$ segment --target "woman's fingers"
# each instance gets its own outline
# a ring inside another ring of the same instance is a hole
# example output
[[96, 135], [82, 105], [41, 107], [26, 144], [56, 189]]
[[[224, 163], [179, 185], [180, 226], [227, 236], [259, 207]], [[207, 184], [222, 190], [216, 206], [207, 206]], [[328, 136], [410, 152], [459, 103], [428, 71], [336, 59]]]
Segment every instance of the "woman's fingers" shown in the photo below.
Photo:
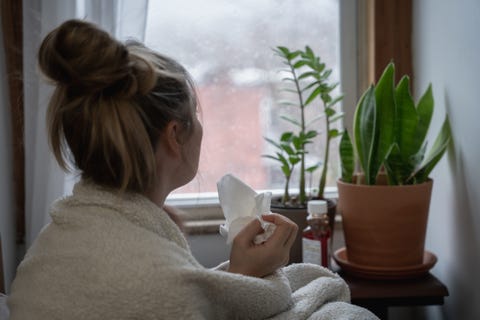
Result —
[[295, 239], [298, 230], [298, 226], [293, 222], [287, 218], [278, 214], [270, 214], [264, 215], [262, 217], [264, 221], [270, 222], [276, 225], [276, 228], [273, 234], [270, 238], [271, 242], [275, 243], [279, 243], [283, 246], [291, 247]]
[[235, 241], [240, 245], [245, 246], [251, 245], [252, 244], [255, 237], [257, 235], [263, 231], [263, 229], [259, 220], [258, 219], [254, 219], [248, 223], [237, 235], [234, 240]]
[[286, 247], [291, 248], [296, 238], [298, 230], [298, 226], [295, 226], [297, 227], [293, 229], [290, 235], [290, 236], [285, 245]]
[[233, 242], [230, 257], [229, 271], [231, 272], [260, 277], [270, 274], [279, 268], [287, 264], [289, 260], [290, 247], [295, 239], [298, 228], [297, 225], [285, 217], [277, 214], [270, 214], [263, 217], [264, 221], [272, 223], [276, 225], [274, 233], [267, 241], [260, 245], [254, 245], [254, 237], [263, 231], [259, 220], [255, 219], [247, 224], [237, 235]]

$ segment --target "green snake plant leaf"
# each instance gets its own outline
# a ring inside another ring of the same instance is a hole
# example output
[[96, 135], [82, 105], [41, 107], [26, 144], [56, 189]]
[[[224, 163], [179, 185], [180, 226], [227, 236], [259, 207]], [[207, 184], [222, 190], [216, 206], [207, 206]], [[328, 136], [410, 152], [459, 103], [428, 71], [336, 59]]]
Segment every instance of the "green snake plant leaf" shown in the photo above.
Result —
[[404, 160], [399, 145], [396, 143], [394, 143], [388, 153], [384, 165], [388, 179], [388, 183], [391, 185], [401, 185], [406, 184], [406, 182], [415, 168], [410, 162]]
[[369, 162], [369, 168], [368, 172], [369, 176], [366, 176], [366, 184], [375, 184], [377, 175], [395, 139], [395, 130], [396, 112], [394, 80], [395, 68], [393, 63], [390, 63], [386, 68], [379, 80], [375, 88], [376, 110], [375, 138]]
[[[396, 88], [395, 93], [397, 116], [396, 127], [395, 129], [396, 141], [398, 145], [401, 157], [406, 160], [410, 158], [413, 155], [417, 154], [421, 146], [416, 142], [418, 141], [416, 134], [418, 119], [417, 113], [413, 99], [410, 93], [410, 82], [408, 76], [403, 76]], [[406, 180], [412, 171], [409, 171], [402, 181]]]
[[[364, 94], [361, 98], [357, 106], [354, 116], [354, 122], [353, 126], [355, 146], [360, 164], [364, 172], [367, 184], [373, 184], [375, 179], [376, 173], [371, 174], [371, 156], [376, 140], [375, 134], [376, 132], [376, 111], [375, 90], [373, 84]], [[371, 179], [373, 175], [373, 182]]]
[[441, 129], [428, 155], [424, 160], [420, 169], [416, 173], [413, 178], [415, 181], [415, 183], [421, 183], [426, 181], [430, 173], [441, 158], [445, 152], [450, 142], [451, 138], [451, 130], [448, 115], [445, 119]]
[[342, 172], [341, 178], [343, 182], [351, 183], [353, 181], [354, 163], [355, 163], [354, 156], [354, 151], [352, 143], [347, 130], [344, 130], [339, 145], [339, 151], [341, 164]]
[[387, 173], [389, 184], [396, 185], [400, 185], [405, 184], [410, 177], [414, 169], [418, 166], [417, 163], [412, 163], [411, 159], [416, 159], [412, 156], [418, 153], [415, 134], [417, 128], [418, 118], [414, 102], [411, 96], [409, 88], [409, 78], [405, 75], [400, 81], [395, 90], [395, 97], [396, 113], [394, 131], [395, 143], [391, 146], [384, 163], [385, 169]]
[[434, 109], [434, 101], [433, 97], [432, 88], [430, 84], [429, 86], [419, 101], [417, 107], [418, 121], [417, 130], [415, 136], [418, 145], [416, 150], [420, 149], [420, 147], [424, 142], [429, 128], [433, 113]]

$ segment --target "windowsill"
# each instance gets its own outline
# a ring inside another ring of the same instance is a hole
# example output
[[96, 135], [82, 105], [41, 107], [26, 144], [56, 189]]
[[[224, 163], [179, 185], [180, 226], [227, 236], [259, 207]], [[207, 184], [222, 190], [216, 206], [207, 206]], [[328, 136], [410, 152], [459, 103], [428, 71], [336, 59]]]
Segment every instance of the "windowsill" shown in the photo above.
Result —
[[[183, 223], [183, 231], [188, 235], [215, 234], [219, 232], [219, 226], [225, 223], [224, 216], [220, 205], [217, 193], [203, 193], [205, 194], [185, 195], [175, 195], [167, 199], [166, 204], [176, 208], [176, 213]], [[338, 197], [336, 188], [331, 187], [326, 190], [325, 194], [327, 198], [336, 198]], [[282, 195], [281, 190], [272, 190], [273, 197]], [[337, 215], [336, 220], [341, 222], [339, 215]], [[257, 191], [260, 193], [265, 191]]]
[[215, 220], [199, 220], [185, 221], [183, 225], [183, 231], [188, 235], [198, 235], [211, 234], [215, 234], [219, 233], [219, 227], [226, 222], [224, 219], [219, 220]]

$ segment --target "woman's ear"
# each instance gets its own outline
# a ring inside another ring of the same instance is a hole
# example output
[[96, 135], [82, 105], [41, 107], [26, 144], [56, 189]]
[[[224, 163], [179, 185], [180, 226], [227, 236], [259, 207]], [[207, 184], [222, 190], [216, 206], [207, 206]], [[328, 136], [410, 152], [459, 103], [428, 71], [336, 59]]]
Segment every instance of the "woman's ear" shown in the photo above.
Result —
[[168, 152], [175, 156], [181, 157], [182, 147], [180, 136], [181, 134], [181, 127], [179, 121], [171, 120], [167, 125], [165, 129], [164, 134], [165, 146]]

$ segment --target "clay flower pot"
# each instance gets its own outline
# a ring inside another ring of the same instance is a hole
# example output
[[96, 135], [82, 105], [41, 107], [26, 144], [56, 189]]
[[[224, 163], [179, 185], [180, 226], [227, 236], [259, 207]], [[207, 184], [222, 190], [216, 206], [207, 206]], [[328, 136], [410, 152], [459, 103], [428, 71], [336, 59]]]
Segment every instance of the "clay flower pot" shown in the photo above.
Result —
[[373, 267], [396, 268], [422, 264], [424, 253], [425, 238], [433, 180], [429, 180], [423, 184], [398, 186], [382, 185], [366, 185], [347, 183], [337, 181], [339, 197], [338, 209], [342, 216], [348, 261], [354, 264]]

